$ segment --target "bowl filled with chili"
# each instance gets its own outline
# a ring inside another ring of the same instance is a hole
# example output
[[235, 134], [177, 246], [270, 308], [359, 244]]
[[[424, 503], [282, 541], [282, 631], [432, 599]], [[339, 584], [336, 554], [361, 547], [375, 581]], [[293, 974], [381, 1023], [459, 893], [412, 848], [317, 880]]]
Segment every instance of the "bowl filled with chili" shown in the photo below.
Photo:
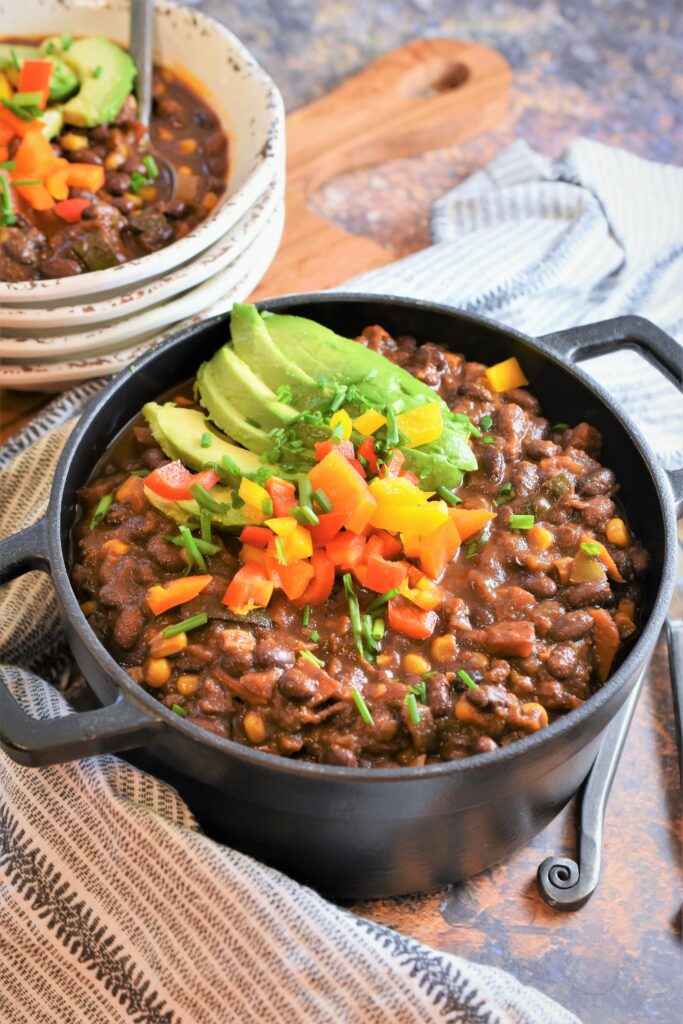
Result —
[[127, 52], [129, 5], [124, 0], [27, 3], [13, 9], [11, 31], [0, 42], [0, 176], [3, 222], [0, 228], [0, 301], [17, 309], [111, 298], [180, 268], [223, 238], [284, 173], [283, 107], [278, 90], [240, 42], [223, 26], [193, 10], [160, 0], [155, 6], [154, 98], [149, 134], [137, 120], [133, 87], [135, 68]]
[[0, 545], [0, 579], [37, 567], [51, 571], [71, 649], [105, 708], [55, 722], [32, 722], [0, 688], [0, 742], [13, 757], [35, 765], [134, 746], [148, 768], [173, 781], [214, 834], [337, 896], [373, 896], [421, 890], [471, 875], [510, 853], [541, 829], [575, 793], [593, 763], [603, 733], [643, 673], [665, 615], [673, 584], [676, 544], [675, 518], [683, 506], [683, 474], [664, 472], [638, 429], [578, 364], [582, 357], [626, 343], [640, 346], [680, 383], [680, 364], [673, 341], [645, 321], [629, 317], [536, 340], [478, 317], [424, 302], [377, 296], [331, 294], [283, 298], [245, 307], [177, 334], [163, 353], [150, 353], [94, 400], [69, 439], [58, 468], [46, 520]]

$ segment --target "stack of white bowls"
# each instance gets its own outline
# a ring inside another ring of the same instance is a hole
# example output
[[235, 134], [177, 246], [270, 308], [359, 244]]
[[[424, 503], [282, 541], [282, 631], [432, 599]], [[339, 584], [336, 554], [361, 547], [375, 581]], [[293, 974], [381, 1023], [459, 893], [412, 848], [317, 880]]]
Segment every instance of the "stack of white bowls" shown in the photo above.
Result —
[[[157, 252], [110, 269], [59, 279], [16, 283], [0, 282], [0, 386], [28, 390], [59, 390], [85, 379], [118, 373], [152, 345], [159, 344], [182, 324], [229, 309], [234, 301], [243, 300], [261, 280], [278, 247], [284, 222], [284, 116], [282, 99], [275, 85], [244, 47], [225, 27], [193, 10], [160, 0], [155, 5], [155, 60], [172, 69], [179, 69], [219, 116], [229, 138], [230, 162], [228, 188], [208, 217], [190, 234]], [[128, 43], [129, 0], [24, 0], [11, 7], [11, 25], [2, 24], [2, 34], [14, 37], [60, 34], [103, 35]]]

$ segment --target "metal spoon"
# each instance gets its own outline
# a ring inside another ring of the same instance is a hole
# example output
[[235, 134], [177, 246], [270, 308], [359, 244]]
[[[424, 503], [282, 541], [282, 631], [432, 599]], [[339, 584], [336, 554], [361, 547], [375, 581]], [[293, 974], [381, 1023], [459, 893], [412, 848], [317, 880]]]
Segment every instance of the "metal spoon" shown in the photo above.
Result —
[[[138, 104], [138, 119], [149, 131], [152, 104], [153, 38], [153, 0], [130, 0], [130, 52], [136, 66], [137, 72], [135, 83], [135, 91]], [[176, 181], [175, 167], [152, 144], [150, 134], [150, 150], [162, 177], [170, 182], [170, 199], [175, 195]]]

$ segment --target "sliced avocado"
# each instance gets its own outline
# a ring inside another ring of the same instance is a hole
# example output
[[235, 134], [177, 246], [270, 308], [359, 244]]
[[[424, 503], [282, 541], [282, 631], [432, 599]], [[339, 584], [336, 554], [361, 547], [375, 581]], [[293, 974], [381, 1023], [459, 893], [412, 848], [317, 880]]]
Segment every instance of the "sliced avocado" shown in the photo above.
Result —
[[79, 79], [72, 69], [58, 56], [54, 53], [47, 53], [45, 49], [46, 40], [40, 48], [28, 45], [5, 43], [0, 43], [0, 66], [7, 75], [12, 85], [18, 87], [20, 72], [16, 67], [12, 53], [20, 65], [25, 60], [49, 60], [53, 63], [48, 100], [53, 103], [59, 103], [64, 101], [76, 91], [79, 85]]
[[222, 392], [232, 403], [243, 416], [255, 420], [265, 431], [285, 425], [297, 416], [297, 409], [278, 401], [276, 395], [250, 367], [237, 355], [231, 345], [224, 345], [211, 359], [214, 374]]
[[[162, 405], [153, 402], [145, 404], [142, 411], [152, 434], [164, 453], [171, 459], [178, 459], [191, 469], [200, 470], [209, 463], [222, 463], [222, 457], [226, 456], [235, 463], [243, 474], [254, 474], [264, 467], [261, 460], [252, 452], [233, 444], [213, 427], [199, 410], [179, 407], [171, 403]], [[204, 447], [200, 444], [205, 433], [210, 433], [211, 443]], [[232, 481], [236, 486], [239, 481], [237, 477]]]
[[[149, 503], [178, 524], [186, 524], [192, 528], [198, 525], [200, 521], [200, 506], [193, 500], [175, 501], [163, 498], [146, 486], [143, 490]], [[211, 495], [214, 500], [225, 505], [225, 511], [218, 513], [210, 510], [209, 515], [212, 523], [223, 529], [231, 531], [237, 531], [254, 521], [244, 513], [243, 508], [233, 508], [231, 502], [233, 491], [229, 488], [217, 485], [211, 489]]]
[[74, 41], [67, 50], [62, 51], [62, 58], [78, 76], [80, 83], [79, 92], [64, 105], [63, 113], [65, 122], [83, 127], [92, 127], [114, 121], [132, 88], [136, 74], [135, 65], [130, 55], [120, 47], [105, 37], [90, 37]]
[[233, 347], [238, 357], [248, 364], [251, 370], [259, 374], [266, 385], [275, 391], [282, 386], [289, 386], [298, 395], [308, 396], [318, 390], [315, 380], [304, 370], [286, 356], [273, 341], [257, 309], [253, 305], [236, 303], [232, 307], [230, 324]]
[[210, 419], [224, 432], [251, 451], [261, 455], [273, 447], [273, 440], [266, 431], [249, 423], [224, 393], [213, 359], [199, 367], [196, 383], [196, 392]]

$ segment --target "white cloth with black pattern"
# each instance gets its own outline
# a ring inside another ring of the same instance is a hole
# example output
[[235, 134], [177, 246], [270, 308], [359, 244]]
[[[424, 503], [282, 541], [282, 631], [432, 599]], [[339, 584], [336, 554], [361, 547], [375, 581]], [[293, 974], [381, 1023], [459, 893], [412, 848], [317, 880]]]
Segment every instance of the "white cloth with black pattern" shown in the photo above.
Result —
[[[259, 1024], [263, 1021], [287, 1024], [578, 1024], [576, 1016], [505, 972], [441, 953], [340, 909], [282, 875], [205, 837], [174, 790], [112, 755], [44, 769], [21, 768], [0, 751], [0, 1024]], [[518, 143], [436, 205], [434, 217], [435, 247], [354, 281], [352, 287], [426, 297], [482, 312], [534, 334], [627, 312], [641, 313], [677, 335], [683, 327], [683, 171], [654, 165], [580, 139], [557, 167]], [[54, 686], [68, 669], [69, 658], [48, 579], [32, 573], [0, 590], [0, 680], [32, 715], [49, 718], [70, 712]], [[32, 524], [44, 513], [56, 460], [77, 415], [100, 384], [94, 383], [63, 395], [0, 451], [0, 537]], [[669, 431], [659, 446], [669, 464], [677, 464], [676, 414], [657, 381], [645, 387], [638, 376], [639, 413], [646, 430], [667, 415]], [[619, 398], [632, 397], [634, 377], [612, 377]]]

